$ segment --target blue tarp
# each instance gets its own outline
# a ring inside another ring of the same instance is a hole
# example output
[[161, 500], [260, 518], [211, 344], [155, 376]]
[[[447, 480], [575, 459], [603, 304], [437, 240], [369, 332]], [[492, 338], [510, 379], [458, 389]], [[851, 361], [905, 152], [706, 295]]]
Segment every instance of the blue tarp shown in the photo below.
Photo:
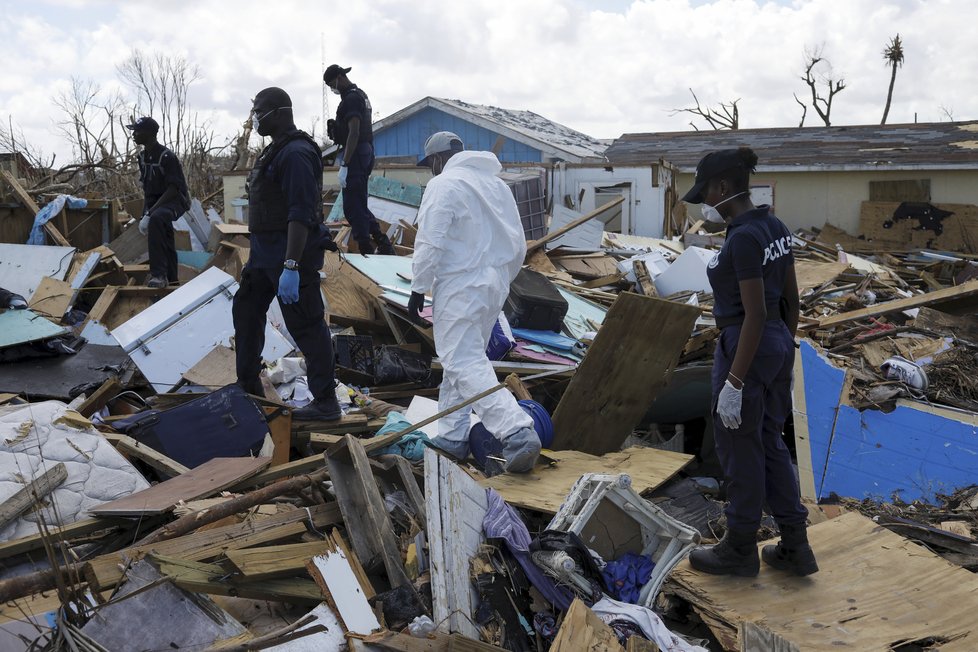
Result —
[[40, 210], [36, 216], [27, 244], [32, 245], [46, 245], [46, 237], [43, 227], [47, 222], [60, 212], [66, 203], [70, 209], [79, 209], [87, 207], [87, 200], [68, 195], [61, 194], [42, 208]]

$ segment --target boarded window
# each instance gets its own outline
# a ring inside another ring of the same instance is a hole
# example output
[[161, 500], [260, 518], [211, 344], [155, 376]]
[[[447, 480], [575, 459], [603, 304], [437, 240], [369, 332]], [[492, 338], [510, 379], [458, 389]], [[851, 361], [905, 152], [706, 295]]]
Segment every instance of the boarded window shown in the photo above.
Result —
[[869, 181], [869, 202], [927, 202], [931, 201], [930, 186], [930, 179], [922, 179], [918, 180], [903, 180]]

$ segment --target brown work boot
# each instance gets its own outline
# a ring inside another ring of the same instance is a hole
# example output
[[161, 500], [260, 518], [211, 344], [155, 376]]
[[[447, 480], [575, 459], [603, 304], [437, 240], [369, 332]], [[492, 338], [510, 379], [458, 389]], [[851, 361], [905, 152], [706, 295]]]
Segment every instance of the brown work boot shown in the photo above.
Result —
[[745, 577], [754, 577], [758, 575], [760, 564], [756, 542], [756, 531], [736, 531], [729, 528], [723, 538], [716, 545], [698, 547], [690, 553], [689, 558], [690, 565], [695, 569], [702, 572], [719, 575], [733, 575]]
[[767, 545], [762, 548], [761, 556], [765, 563], [780, 570], [786, 570], [800, 576], [806, 576], [814, 573], [819, 570], [813, 551], [807, 539], [807, 530], [804, 524], [799, 525], [779, 524], [779, 528], [781, 532], [781, 540], [775, 545]]

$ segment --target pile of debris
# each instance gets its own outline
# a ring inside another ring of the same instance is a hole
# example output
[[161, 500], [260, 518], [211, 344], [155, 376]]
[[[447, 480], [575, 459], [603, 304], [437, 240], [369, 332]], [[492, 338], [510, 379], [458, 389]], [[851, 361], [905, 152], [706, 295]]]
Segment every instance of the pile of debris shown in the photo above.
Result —
[[[114, 201], [88, 200], [90, 215], [75, 216], [66, 201], [41, 228], [54, 244], [23, 245], [26, 233], [0, 245], [0, 286], [26, 299], [29, 309], [0, 311], [0, 604], [3, 649], [102, 650], [142, 649], [287, 650], [606, 650], [799, 649], [846, 645], [865, 650], [974, 642], [966, 614], [974, 609], [974, 495], [954, 494], [974, 465], [924, 456], [912, 474], [902, 465], [940, 425], [942, 445], [964, 446], [978, 416], [957, 410], [978, 404], [973, 375], [978, 334], [960, 316], [978, 294], [969, 257], [927, 251], [872, 252], [865, 241], [844, 238], [830, 228], [794, 234], [804, 329], [795, 382], [794, 444], [822, 571], [813, 587], [766, 569], [751, 586], [696, 574], [683, 559], [693, 545], [723, 533], [722, 501], [711, 473], [710, 361], [717, 335], [706, 268], [724, 239], [697, 222], [676, 240], [605, 232], [622, 199], [585, 214], [555, 206], [549, 226], [529, 222], [527, 262], [488, 346], [501, 390], [511, 392], [530, 415], [546, 450], [532, 473], [500, 474], [489, 455], [454, 461], [427, 444], [438, 436], [438, 421], [478, 397], [441, 411], [435, 399], [441, 370], [430, 329], [407, 317], [418, 188], [392, 189], [385, 179], [385, 197], [410, 198], [387, 227], [399, 256], [365, 256], [351, 252], [340, 203], [327, 193], [339, 253], [328, 254], [321, 284], [335, 345], [341, 421], [292, 423], [291, 410], [310, 401], [303, 364], [273, 302], [265, 336], [264, 396], [247, 395], [235, 383], [231, 300], [250, 251], [246, 228], [196, 204], [178, 226], [182, 283], [163, 289], [145, 288], [145, 240]], [[542, 324], [518, 310], [523, 283], [552, 298]], [[884, 363], [898, 355], [930, 381], [918, 388], [909, 372], [893, 380]], [[5, 181], [31, 221], [42, 212], [14, 178]], [[895, 492], [907, 501], [897, 514], [863, 498]], [[917, 582], [918, 599], [895, 594], [895, 569]], [[78, 239], [96, 215], [108, 220], [96, 242]], [[953, 603], [930, 597], [949, 589]]]

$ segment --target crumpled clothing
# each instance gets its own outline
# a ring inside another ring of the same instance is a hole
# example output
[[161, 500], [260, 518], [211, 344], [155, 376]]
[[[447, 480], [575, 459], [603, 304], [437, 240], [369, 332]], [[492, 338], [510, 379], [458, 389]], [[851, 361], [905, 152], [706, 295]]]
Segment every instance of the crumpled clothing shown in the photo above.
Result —
[[[431, 442], [430, 438], [424, 433], [420, 431], [413, 431], [401, 437], [397, 442], [382, 449], [377, 453], [398, 455], [412, 461], [419, 461], [423, 459], [426, 444]], [[387, 417], [386, 424], [376, 433], [377, 437], [401, 431], [412, 425], [401, 412], [390, 412]]]
[[640, 629], [646, 638], [656, 643], [663, 652], [708, 652], [706, 648], [692, 644], [670, 631], [655, 612], [645, 607], [621, 602], [606, 597], [590, 607], [591, 609], [605, 624], [623, 620], [632, 622]]
[[552, 613], [542, 611], [534, 614], [533, 625], [535, 630], [545, 642], [549, 643], [556, 635], [558, 631], [556, 623], [556, 619]]
[[87, 200], [64, 194], [60, 194], [53, 200], [40, 209], [35, 219], [27, 244], [32, 245], [43, 245], [47, 244], [46, 237], [43, 226], [62, 210], [66, 203], [70, 209], [81, 209], [87, 207]]
[[635, 604], [639, 602], [642, 587], [649, 581], [655, 564], [649, 557], [631, 553], [627, 553], [618, 559], [607, 563], [602, 572], [603, 577], [610, 593], [616, 599]]
[[532, 540], [525, 525], [514, 508], [505, 502], [498, 492], [492, 489], [487, 489], [487, 495], [488, 507], [483, 522], [483, 528], [487, 538], [500, 538], [506, 540], [510, 548], [524, 552], [528, 551]]

